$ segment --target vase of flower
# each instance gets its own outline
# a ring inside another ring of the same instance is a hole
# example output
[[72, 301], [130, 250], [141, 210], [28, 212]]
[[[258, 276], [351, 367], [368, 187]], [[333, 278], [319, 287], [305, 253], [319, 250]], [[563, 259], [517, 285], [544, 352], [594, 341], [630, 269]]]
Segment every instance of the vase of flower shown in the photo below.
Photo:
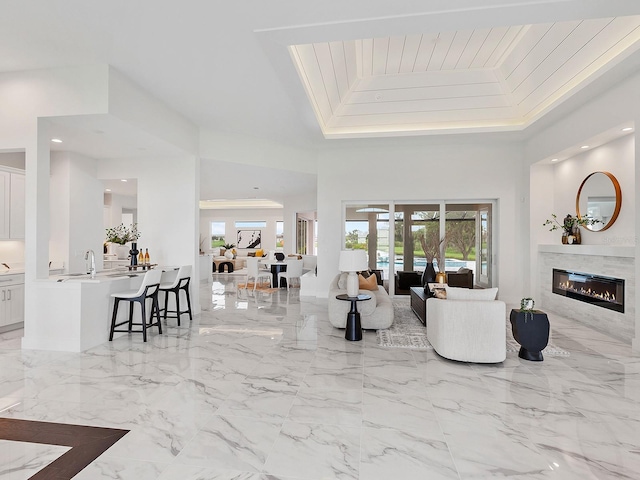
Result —
[[427, 287], [428, 282], [429, 283], [434, 283], [436, 279], [436, 272], [433, 263], [427, 263], [424, 271], [423, 272], [421, 280], [423, 287]]
[[126, 260], [129, 253], [129, 249], [126, 244], [122, 244], [121, 246], [120, 244], [116, 246], [116, 254], [118, 259], [121, 260]]

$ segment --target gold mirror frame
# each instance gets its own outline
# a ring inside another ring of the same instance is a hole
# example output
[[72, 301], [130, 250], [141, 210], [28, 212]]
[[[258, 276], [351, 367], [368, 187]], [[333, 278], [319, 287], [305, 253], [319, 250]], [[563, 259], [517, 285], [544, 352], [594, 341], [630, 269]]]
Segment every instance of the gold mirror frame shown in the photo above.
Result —
[[587, 227], [583, 227], [590, 231], [599, 232], [605, 231], [614, 224], [619, 214], [622, 200], [621, 189], [619, 183], [614, 175], [609, 172], [601, 171], [597, 171], [588, 175], [582, 182], [577, 193], [576, 200], [576, 211], [578, 218], [581, 218], [579, 205], [581, 192], [587, 182], [593, 175], [600, 174], [606, 175], [611, 181], [615, 190], [616, 202], [615, 209], [611, 218], [603, 228], [599, 230], [592, 230]]

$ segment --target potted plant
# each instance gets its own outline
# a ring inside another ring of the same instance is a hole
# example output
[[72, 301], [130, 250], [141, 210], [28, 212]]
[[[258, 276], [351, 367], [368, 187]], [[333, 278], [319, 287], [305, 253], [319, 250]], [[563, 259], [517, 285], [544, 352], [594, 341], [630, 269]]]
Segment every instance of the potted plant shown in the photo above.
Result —
[[561, 223], [559, 222], [556, 215], [552, 214], [552, 218], [546, 220], [543, 224], [543, 226], [550, 226], [549, 231], [554, 231], [561, 228], [563, 230], [562, 243], [565, 244], [581, 244], [581, 237], [579, 227], [589, 226], [600, 222], [599, 220], [585, 217], [575, 217], [568, 213]]
[[116, 227], [106, 228], [106, 243], [110, 243], [118, 245], [117, 251], [118, 259], [126, 259], [129, 249], [125, 246], [129, 242], [135, 242], [139, 239], [141, 234], [137, 229], [137, 223], [132, 225], [128, 228], [121, 224]]

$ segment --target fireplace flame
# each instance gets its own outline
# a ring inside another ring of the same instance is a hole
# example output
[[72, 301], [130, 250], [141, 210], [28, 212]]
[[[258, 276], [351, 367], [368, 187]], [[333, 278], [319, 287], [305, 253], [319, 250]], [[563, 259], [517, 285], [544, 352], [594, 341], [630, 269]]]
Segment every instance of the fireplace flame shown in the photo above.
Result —
[[583, 288], [585, 287], [576, 288], [575, 284], [569, 281], [559, 282], [558, 287], [559, 288], [566, 291], [570, 291], [576, 293], [593, 298], [606, 301], [612, 303], [616, 303], [616, 296], [608, 291], [602, 292], [598, 292], [590, 288]]

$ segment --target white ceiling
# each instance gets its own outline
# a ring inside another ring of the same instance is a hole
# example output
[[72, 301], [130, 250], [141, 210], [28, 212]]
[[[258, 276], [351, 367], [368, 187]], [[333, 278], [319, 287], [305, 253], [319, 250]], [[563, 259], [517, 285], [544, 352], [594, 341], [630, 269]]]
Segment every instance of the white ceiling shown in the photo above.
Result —
[[[236, 2], [153, 0], [90, 2], [83, 0], [0, 0], [0, 72], [67, 66], [108, 64], [204, 129], [243, 134], [310, 148], [334, 147], [324, 136], [288, 48], [294, 45], [345, 45], [372, 44], [372, 55], [362, 55], [357, 72], [370, 72], [355, 81], [352, 70], [341, 90], [355, 88], [343, 109], [351, 109], [358, 118], [381, 116], [376, 109], [390, 99], [410, 110], [392, 115], [386, 123], [406, 128], [406, 122], [397, 121], [404, 115], [415, 115], [412, 104], [428, 105], [427, 111], [440, 101], [439, 111], [455, 110], [465, 95], [476, 105], [477, 120], [487, 121], [486, 111], [502, 112], [499, 117], [514, 129], [535, 118], [544, 100], [535, 87], [548, 77], [562, 97], [567, 75], [554, 76], [555, 70], [577, 68], [570, 62], [595, 48], [607, 48], [637, 20], [619, 19], [613, 25], [602, 19], [640, 15], [639, 0], [429, 0], [400, 0], [393, 2], [378, 0], [326, 0], [319, 2], [245, 0]], [[96, 157], [173, 154], [171, 145], [97, 117], [88, 122], [72, 118], [56, 123], [59, 133], [76, 139], [64, 141], [63, 148], [75, 143], [77, 150]], [[236, 181], [222, 182], [216, 169], [203, 169], [203, 199], [253, 195], [252, 166], [226, 167]], [[290, 194], [310, 179], [296, 177], [281, 183], [283, 172], [266, 168], [259, 179], [282, 190], [273, 192], [274, 198]], [[611, 81], [640, 67], [640, 54], [617, 58], [625, 66], [592, 76]], [[419, 90], [426, 85], [410, 83], [427, 72], [431, 79], [444, 78], [443, 85], [428, 86], [433, 98], [401, 97], [409, 91]], [[487, 83], [472, 89], [450, 85], [454, 76], [476, 77]], [[344, 118], [326, 119], [332, 128], [345, 128]], [[553, 114], [573, 104], [564, 98]], [[601, 38], [597, 25], [614, 30]], [[446, 118], [428, 119], [432, 127]], [[574, 50], [555, 49], [554, 44], [569, 46]], [[401, 39], [407, 53], [399, 55]], [[588, 94], [585, 88], [572, 98]], [[111, 135], [107, 131], [111, 126], [118, 132]], [[462, 110], [473, 111], [467, 102]], [[216, 183], [221, 189], [207, 190]], [[415, 58], [409, 69], [412, 50]], [[386, 50], [385, 62], [379, 59]]]
[[468, 132], [480, 129], [498, 131], [525, 128], [560, 101], [578, 90], [595, 74], [600, 73], [640, 47], [640, 16], [620, 17], [458, 31], [447, 31], [369, 39], [327, 42], [292, 46], [291, 52], [323, 133], [327, 138], [422, 134], [452, 130]]

